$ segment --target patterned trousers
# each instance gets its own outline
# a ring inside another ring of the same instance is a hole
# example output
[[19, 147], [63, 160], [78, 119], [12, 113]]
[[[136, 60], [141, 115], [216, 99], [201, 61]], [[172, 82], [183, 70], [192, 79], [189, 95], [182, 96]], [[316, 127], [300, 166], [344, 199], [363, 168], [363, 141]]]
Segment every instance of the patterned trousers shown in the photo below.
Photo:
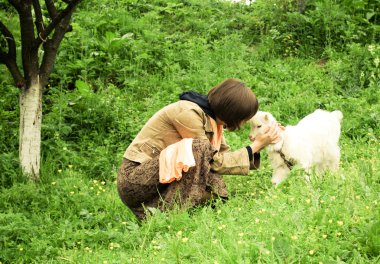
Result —
[[172, 182], [168, 184], [163, 184], [159, 183], [159, 155], [143, 163], [139, 163], [124, 159], [120, 168], [118, 175], [117, 184], [119, 195], [124, 204], [128, 206], [140, 221], [146, 217], [146, 208], [152, 207], [165, 211], [177, 206], [184, 208], [188, 208], [203, 204], [216, 197], [227, 198], [228, 194], [226, 186], [221, 175], [210, 172], [210, 163], [216, 150], [208, 141], [193, 139], [193, 154], [195, 159], [196, 165], [188, 170], [188, 172], [183, 172], [181, 180]]

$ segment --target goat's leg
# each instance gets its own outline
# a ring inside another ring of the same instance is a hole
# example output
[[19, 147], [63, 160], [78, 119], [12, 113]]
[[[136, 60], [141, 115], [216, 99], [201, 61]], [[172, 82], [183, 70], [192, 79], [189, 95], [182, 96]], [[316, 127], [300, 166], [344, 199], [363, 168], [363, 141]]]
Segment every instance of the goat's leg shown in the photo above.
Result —
[[281, 166], [280, 166], [274, 169], [271, 180], [273, 185], [278, 186], [281, 182], [287, 178], [290, 172], [290, 169], [285, 165]]

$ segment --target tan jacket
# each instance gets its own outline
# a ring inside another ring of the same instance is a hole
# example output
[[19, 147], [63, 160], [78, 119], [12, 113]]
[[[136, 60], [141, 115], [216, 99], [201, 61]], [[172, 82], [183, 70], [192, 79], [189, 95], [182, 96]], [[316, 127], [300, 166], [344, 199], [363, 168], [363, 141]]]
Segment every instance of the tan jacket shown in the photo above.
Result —
[[[134, 139], [125, 152], [124, 157], [129, 160], [141, 163], [154, 157], [160, 154], [161, 151], [168, 146], [179, 141], [183, 138], [196, 138], [210, 140], [213, 133], [211, 125], [208, 117], [200, 107], [195, 103], [185, 100], [181, 100], [165, 107], [152, 116]], [[256, 169], [252, 161], [250, 164], [247, 150], [245, 147], [235, 151], [230, 151], [230, 147], [226, 143], [223, 137], [220, 150], [214, 156], [211, 165], [211, 170], [220, 174], [238, 174], [247, 175], [250, 169]]]

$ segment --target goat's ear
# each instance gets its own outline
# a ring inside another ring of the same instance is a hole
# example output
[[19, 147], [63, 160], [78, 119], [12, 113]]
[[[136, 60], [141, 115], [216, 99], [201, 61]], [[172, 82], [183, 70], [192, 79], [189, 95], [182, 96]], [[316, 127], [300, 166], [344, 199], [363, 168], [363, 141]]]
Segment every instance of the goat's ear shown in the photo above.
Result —
[[269, 121], [269, 117], [268, 114], [265, 114], [264, 119], [265, 121]]

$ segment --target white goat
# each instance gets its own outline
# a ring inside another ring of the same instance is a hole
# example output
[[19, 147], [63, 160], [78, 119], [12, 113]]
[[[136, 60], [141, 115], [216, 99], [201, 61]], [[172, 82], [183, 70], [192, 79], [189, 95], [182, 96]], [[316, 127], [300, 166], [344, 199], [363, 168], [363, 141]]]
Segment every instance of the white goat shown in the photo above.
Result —
[[[281, 132], [281, 140], [277, 143], [268, 145], [266, 149], [273, 169], [272, 182], [276, 186], [288, 176], [293, 165], [300, 164], [309, 175], [314, 167], [317, 174], [321, 173], [328, 169], [333, 171], [338, 169], [340, 157], [340, 149], [338, 143], [341, 131], [341, 124], [343, 117], [342, 112], [338, 110], [331, 112], [319, 109], [303, 118], [296, 126], [286, 126], [284, 131]], [[259, 134], [263, 132], [270, 123], [276, 121], [271, 113], [259, 111], [249, 122], [251, 126], [250, 138], [252, 140]]]

